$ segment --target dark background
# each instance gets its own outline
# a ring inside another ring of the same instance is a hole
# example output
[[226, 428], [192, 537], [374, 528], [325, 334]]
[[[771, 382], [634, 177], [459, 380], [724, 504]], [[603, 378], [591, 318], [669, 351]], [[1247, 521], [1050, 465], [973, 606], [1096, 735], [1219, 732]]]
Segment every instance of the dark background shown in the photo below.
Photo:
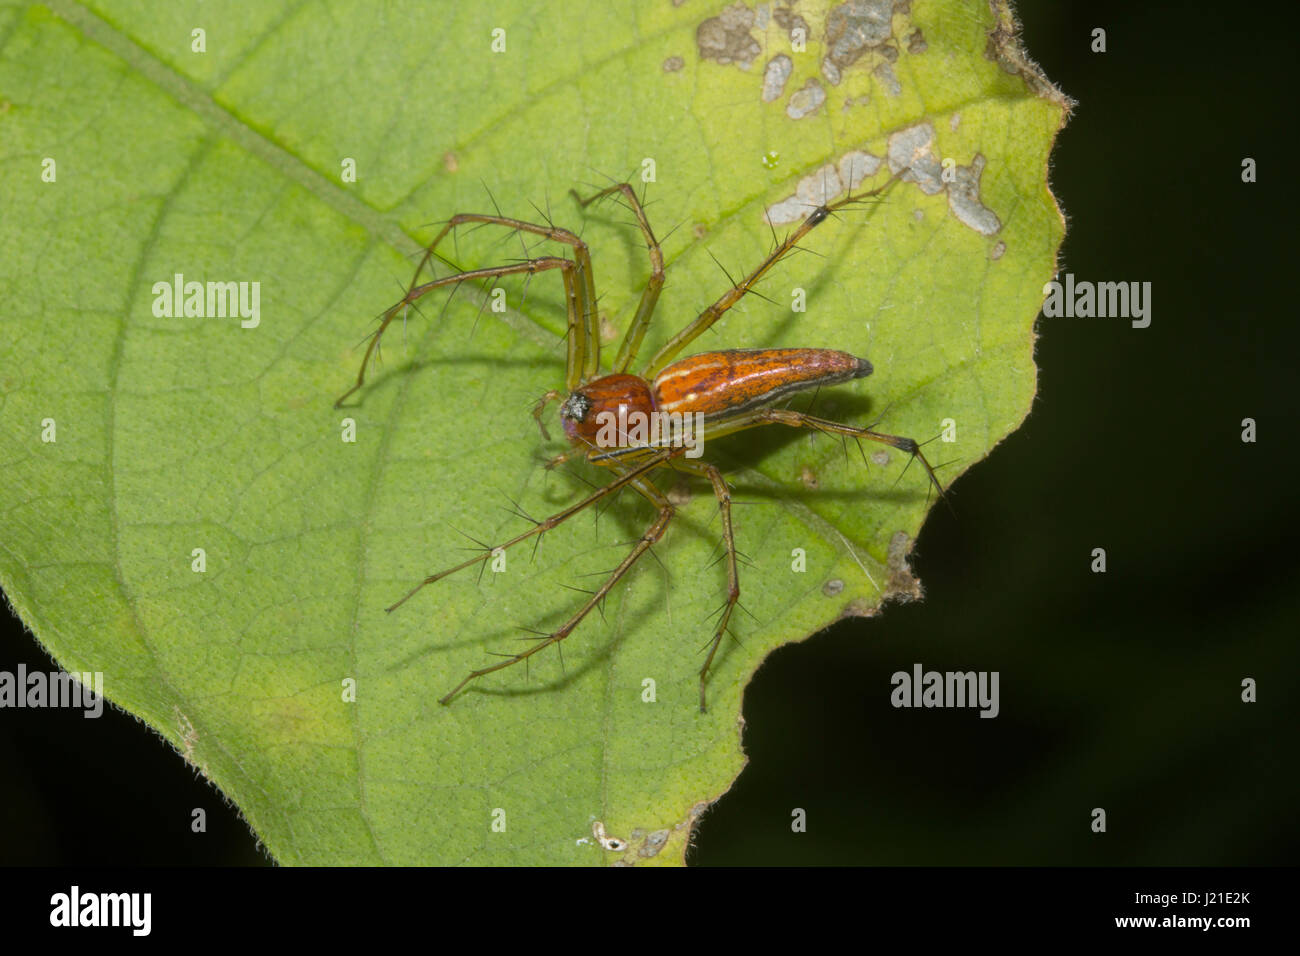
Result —
[[[1018, 5], [1028, 52], [1078, 105], [1053, 154], [1052, 186], [1070, 221], [1060, 267], [1083, 280], [1152, 282], [1152, 326], [1138, 331], [1121, 319], [1059, 318], [1039, 321], [1039, 395], [1027, 423], [952, 488], [955, 515], [935, 509], [913, 553], [928, 599], [890, 607], [879, 619], [851, 621], [772, 655], [746, 693], [748, 768], [698, 828], [693, 864], [1286, 864], [1298, 857], [1300, 828], [1295, 825], [1300, 613], [1296, 498], [1289, 490], [1296, 353], [1291, 139], [1295, 24], [1241, 5], [1025, 1]], [[0, 864], [268, 863], [246, 825], [152, 730], [117, 711], [91, 721], [70, 710], [6, 710], [0, 728]], [[937, 670], [995, 670], [1001, 673], [1001, 715], [993, 721], [959, 710], [895, 710], [888, 705], [889, 676], [918, 662]], [[55, 666], [12, 618], [0, 639], [0, 670]], [[194, 836], [178, 806], [208, 809], [208, 833]], [[1259, 703], [1239, 701], [1244, 677], [1258, 680]], [[1093, 807], [1107, 809], [1108, 833], [1089, 831]], [[1088, 570], [1095, 546], [1107, 549], [1108, 573]], [[1107, 30], [1107, 53], [1089, 52], [1093, 27]], [[1257, 160], [1259, 182], [1241, 183], [1241, 160]], [[1259, 423], [1255, 445], [1239, 440], [1245, 416]], [[807, 833], [790, 832], [792, 809], [807, 811]]]

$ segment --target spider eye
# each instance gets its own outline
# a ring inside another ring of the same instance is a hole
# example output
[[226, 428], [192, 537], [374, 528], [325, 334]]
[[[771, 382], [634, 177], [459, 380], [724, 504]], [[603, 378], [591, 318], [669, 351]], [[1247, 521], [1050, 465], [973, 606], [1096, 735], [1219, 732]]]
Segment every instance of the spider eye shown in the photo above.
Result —
[[561, 405], [561, 416], [579, 423], [585, 420], [591, 406], [590, 400], [583, 394], [575, 392]]

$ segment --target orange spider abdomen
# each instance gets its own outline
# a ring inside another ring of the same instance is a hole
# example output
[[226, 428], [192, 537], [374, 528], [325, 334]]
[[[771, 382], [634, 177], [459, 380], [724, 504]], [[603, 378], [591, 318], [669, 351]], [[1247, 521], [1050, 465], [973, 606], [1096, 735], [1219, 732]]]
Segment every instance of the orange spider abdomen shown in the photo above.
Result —
[[702, 353], [683, 359], [664, 368], [653, 381], [653, 401], [659, 411], [669, 413], [702, 413], [710, 418], [767, 406], [795, 392], [826, 385], [831, 385], [869, 375], [873, 368], [868, 361], [838, 350], [807, 348], [730, 350]]

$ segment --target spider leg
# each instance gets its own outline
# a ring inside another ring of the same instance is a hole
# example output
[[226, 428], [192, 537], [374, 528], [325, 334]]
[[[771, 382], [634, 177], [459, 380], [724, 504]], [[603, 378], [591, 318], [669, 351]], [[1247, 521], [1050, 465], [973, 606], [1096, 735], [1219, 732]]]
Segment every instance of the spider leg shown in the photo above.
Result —
[[442, 239], [455, 228], [466, 223], [477, 223], [506, 226], [515, 230], [529, 233], [572, 247], [575, 265], [574, 288], [570, 292], [570, 309], [568, 333], [568, 365], [566, 371], [566, 386], [570, 392], [584, 381], [594, 376], [599, 366], [600, 349], [598, 324], [595, 320], [596, 298], [593, 267], [588, 247], [582, 239], [571, 231], [549, 224], [541, 225], [501, 215], [498, 210], [496, 215], [474, 214], [459, 214], [450, 218], [427, 249], [412, 281], [413, 289], [422, 270], [426, 267]]
[[533, 275], [539, 272], [555, 269], [562, 270], [566, 291], [568, 295], [571, 324], [570, 333], [570, 352], [573, 348], [572, 318], [575, 313], [574, 289], [575, 285], [572, 274], [577, 267], [573, 261], [566, 258], [547, 256], [505, 265], [464, 271], [412, 287], [405, 296], [382, 314], [379, 326], [370, 338], [354, 384], [336, 400], [334, 407], [339, 408], [345, 400], [364, 386], [366, 373], [371, 357], [377, 350], [382, 336], [396, 317], [404, 313], [405, 309], [433, 290], [447, 286], [456, 286], [467, 281], [519, 274]]
[[535, 522], [534, 526], [502, 544], [487, 547], [482, 555], [467, 560], [457, 565], [426, 577], [395, 603], [386, 608], [386, 612], [392, 612], [426, 586], [436, 582], [456, 572], [485, 562], [495, 553], [511, 547], [534, 536], [545, 533], [609, 495], [627, 485], [636, 485], [650, 471], [668, 461], [683, 454], [685, 448], [666, 448], [656, 452], [634, 467], [624, 469], [617, 478], [588, 497], [545, 519]]
[[549, 433], [546, 428], [542, 419], [543, 413], [550, 402], [558, 400], [563, 397], [562, 393], [557, 390], [552, 389], [543, 394], [534, 404], [532, 411], [533, 417], [535, 418], [544, 440], [549, 440]]
[[943, 501], [951, 507], [942, 485], [921, 449], [921, 445], [915, 439], [882, 433], [869, 428], [863, 428], [844, 424], [785, 409], [768, 408], [760, 412], [761, 424], [774, 423], [795, 427], [811, 428], [828, 433], [866, 439], [889, 445], [907, 454], [922, 465], [931, 484]]
[[855, 194], [850, 191], [842, 198], [814, 208], [786, 238], [778, 242], [763, 262], [729, 289], [685, 328], [671, 339], [653, 356], [643, 372], [643, 378], [652, 379], [665, 367], [691, 342], [715, 323], [746, 294], [753, 292], [757, 282], [779, 262], [790, 254], [810, 231], [837, 211], [849, 205], [861, 203], [883, 193], [902, 177], [911, 168], [904, 166], [882, 185], [868, 192]]
[[772, 424], [782, 424], [791, 427], [808, 428], [830, 434], [837, 434], [860, 439], [866, 439], [888, 445], [906, 453], [919, 462], [925, 471], [931, 484], [945, 504], [949, 503], [942, 484], [921, 449], [921, 444], [912, 438], [888, 434], [865, 428], [836, 422], [789, 409], [767, 407], [743, 413], [728, 419], [719, 419], [706, 434], [713, 439], [737, 431]]
[[478, 678], [526, 660], [550, 646], [559, 645], [604, 598], [647, 550], [660, 539], [675, 513], [674, 507], [667, 499], [645, 476], [646, 471], [667, 461], [667, 456], [657, 456], [647, 464], [626, 473], [615, 483], [583, 502], [584, 507], [612, 487], [630, 484], [659, 508], [658, 515], [631, 551], [605, 581], [589, 598], [560, 628], [539, 640], [526, 650], [491, 665], [472, 671], [454, 688], [440, 699], [440, 703], [447, 704], [467, 685]]
[[651, 276], [639, 302], [637, 310], [627, 330], [613, 367], [613, 373], [625, 373], [634, 361], [648, 327], [665, 280], [665, 269], [661, 249], [645, 214], [642, 204], [631, 185], [625, 182], [606, 188], [584, 199], [574, 190], [569, 191], [583, 208], [606, 196], [619, 192], [628, 202], [646, 242], [652, 271]]
[[722, 522], [727, 564], [728, 582], [727, 598], [722, 610], [722, 614], [709, 645], [708, 653], [699, 674], [700, 686], [700, 713], [706, 712], [705, 687], [708, 673], [740, 596], [736, 549], [731, 516], [731, 497], [730, 490], [720, 471], [712, 464], [690, 461], [679, 461], [672, 464], [674, 469], [690, 472], [708, 478], [718, 501]]
[[[535, 224], [505, 216], [462, 213], [450, 218], [425, 250], [406, 293], [401, 300], [382, 315], [379, 328], [372, 336], [359, 370], [356, 383], [336, 401], [335, 408], [364, 385], [366, 367], [382, 336], [394, 318], [409, 305], [433, 289], [474, 279], [491, 278], [515, 274], [532, 275], [540, 271], [558, 268], [563, 270], [568, 315], [567, 338], [566, 385], [570, 392], [583, 381], [593, 376], [599, 365], [599, 331], [593, 321], [595, 312], [594, 274], [588, 247], [580, 237], [566, 229]], [[505, 226], [517, 231], [525, 232], [572, 247], [573, 259], [551, 256], [539, 257], [508, 265], [464, 271], [425, 283], [418, 282], [443, 239], [455, 228], [469, 223]]]

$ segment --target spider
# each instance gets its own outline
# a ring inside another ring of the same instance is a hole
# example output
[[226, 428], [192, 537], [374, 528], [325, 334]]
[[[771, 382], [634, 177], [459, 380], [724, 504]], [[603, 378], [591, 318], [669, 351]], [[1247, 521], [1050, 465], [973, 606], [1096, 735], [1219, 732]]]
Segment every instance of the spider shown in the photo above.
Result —
[[[677, 358], [687, 346], [723, 316], [809, 233], [838, 210], [879, 196], [906, 172], [905, 167], [876, 189], [816, 206], [783, 240], [775, 240], [769, 256], [654, 353], [639, 375], [631, 373], [666, 278], [662, 251], [633, 187], [623, 181], [584, 198], [570, 190], [582, 209], [607, 196], [620, 196], [634, 215], [647, 247], [652, 272], [609, 373], [600, 372], [601, 349], [592, 263], [587, 244], [572, 231], [494, 214], [457, 214], [450, 218], [426, 249], [405, 295], [381, 315], [378, 327], [371, 336], [354, 385], [335, 402], [336, 408], [364, 385], [367, 366], [384, 332], [396, 317], [433, 290], [466, 282], [559, 270], [563, 281], [567, 312], [565, 390], [547, 390], [532, 410], [544, 438], [549, 438], [542, 416], [549, 403], [560, 399], [559, 419], [572, 448], [549, 462], [548, 469], [575, 456], [612, 471], [614, 478], [594, 493], [480, 555], [423, 579], [386, 610], [390, 613], [425, 587], [553, 528], [622, 489], [631, 487], [657, 508], [657, 516], [624, 559], [569, 619], [525, 650], [471, 672], [439, 701], [446, 705], [474, 680], [521, 662], [564, 640], [663, 535], [676, 510], [652, 480], [655, 471], [666, 467], [708, 479], [721, 514], [728, 583], [727, 597], [699, 674], [700, 711], [705, 713], [707, 677], [740, 596], [729, 486], [717, 466], [697, 459], [704, 432], [712, 439], [749, 428], [777, 424], [885, 443], [918, 460], [941, 498], [945, 491], [917, 441], [772, 406], [797, 392], [866, 377], [874, 370], [869, 360], [828, 348], [730, 349]], [[465, 224], [495, 225], [570, 247], [571, 256], [540, 255], [508, 264], [461, 271], [422, 283], [418, 280], [448, 233]]]

